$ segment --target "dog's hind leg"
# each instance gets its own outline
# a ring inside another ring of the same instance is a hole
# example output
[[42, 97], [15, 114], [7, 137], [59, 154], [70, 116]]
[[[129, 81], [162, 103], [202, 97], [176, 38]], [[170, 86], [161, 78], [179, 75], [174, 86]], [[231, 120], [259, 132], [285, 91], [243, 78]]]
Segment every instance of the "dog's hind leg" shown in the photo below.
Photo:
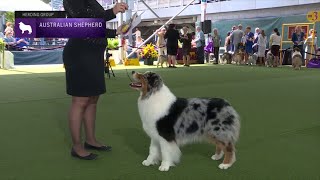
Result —
[[156, 140], [151, 140], [150, 146], [149, 149], [149, 154], [146, 160], [145, 160], [141, 163], [145, 166], [155, 165], [158, 164], [158, 163], [161, 159], [160, 145], [159, 142], [155, 141]]
[[223, 149], [225, 155], [224, 158], [223, 163], [219, 165], [219, 168], [222, 169], [227, 169], [232, 166], [232, 165], [236, 160], [235, 153], [235, 149], [233, 144], [231, 143], [226, 144], [228, 145], [222, 145], [224, 146]]
[[161, 165], [159, 168], [160, 171], [168, 171], [171, 165], [172, 166], [173, 166], [180, 161], [181, 152], [176, 142], [172, 141], [173, 142], [169, 142], [163, 139], [164, 140], [160, 140], [160, 145], [161, 149], [162, 159]]

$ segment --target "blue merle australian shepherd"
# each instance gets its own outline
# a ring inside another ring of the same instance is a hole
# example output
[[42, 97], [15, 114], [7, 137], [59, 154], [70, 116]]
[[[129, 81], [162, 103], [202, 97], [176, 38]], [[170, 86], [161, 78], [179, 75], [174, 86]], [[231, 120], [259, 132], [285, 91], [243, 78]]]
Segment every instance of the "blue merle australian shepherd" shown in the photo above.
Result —
[[179, 98], [174, 95], [164, 83], [159, 75], [152, 72], [140, 73], [132, 72], [134, 81], [129, 86], [140, 91], [140, 96], [138, 100], [138, 108], [144, 130], [151, 139], [148, 158], [141, 163], [146, 166], [158, 164], [161, 160], [160, 171], [168, 171], [170, 166], [174, 166], [179, 162], [181, 154], [179, 146], [190, 143], [206, 140], [211, 143], [215, 144], [216, 148], [215, 154], [211, 158], [214, 160], [219, 160], [224, 156], [223, 162], [219, 166], [220, 169], [227, 169], [236, 161], [235, 150], [235, 145], [239, 137], [240, 125], [240, 120], [239, 116], [235, 110], [226, 100], [217, 98]]

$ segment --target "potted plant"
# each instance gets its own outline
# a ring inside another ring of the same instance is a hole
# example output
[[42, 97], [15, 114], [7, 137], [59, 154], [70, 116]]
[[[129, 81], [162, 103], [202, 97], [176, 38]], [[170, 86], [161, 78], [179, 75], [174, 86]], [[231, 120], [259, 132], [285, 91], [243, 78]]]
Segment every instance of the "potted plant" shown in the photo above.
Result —
[[107, 40], [108, 44], [107, 49], [108, 47], [108, 53], [112, 54], [112, 57], [110, 58], [114, 59], [116, 64], [118, 64], [120, 60], [119, 59], [119, 49], [118, 51], [119, 47], [118, 48], [119, 44], [119, 40], [116, 38], [108, 38]]
[[149, 43], [151, 44], [146, 45], [142, 50], [142, 55], [141, 53], [143, 60], [144, 58], [144, 64], [147, 65], [153, 65], [153, 63], [158, 57], [158, 53], [155, 48], [153, 44]]

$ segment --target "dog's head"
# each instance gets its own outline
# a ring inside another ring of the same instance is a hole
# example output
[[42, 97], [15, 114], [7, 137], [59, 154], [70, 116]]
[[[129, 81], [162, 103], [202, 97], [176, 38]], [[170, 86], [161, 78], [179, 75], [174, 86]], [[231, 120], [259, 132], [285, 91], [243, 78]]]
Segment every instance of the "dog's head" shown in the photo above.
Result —
[[296, 47], [293, 49], [293, 52], [300, 52], [300, 49]]
[[302, 56], [299, 48], [295, 47], [293, 50], [292, 57], [298, 56], [302, 58]]
[[143, 74], [133, 71], [132, 70], [132, 74], [134, 82], [130, 83], [130, 87], [137, 90], [141, 92], [142, 99], [150, 96], [151, 94], [156, 92], [160, 90], [163, 85], [163, 82], [160, 76], [157, 74], [153, 72], [148, 71]]

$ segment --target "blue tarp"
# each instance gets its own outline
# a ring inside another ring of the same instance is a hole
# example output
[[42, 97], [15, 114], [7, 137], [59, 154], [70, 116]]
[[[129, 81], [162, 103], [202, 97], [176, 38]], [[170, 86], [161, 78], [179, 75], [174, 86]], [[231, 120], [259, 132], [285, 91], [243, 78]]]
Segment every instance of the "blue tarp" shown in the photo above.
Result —
[[11, 51], [14, 55], [14, 64], [17, 65], [32, 65], [51, 64], [61, 64], [63, 63], [62, 56], [63, 49], [58, 49], [56, 50], [51, 50], [31, 51]]

